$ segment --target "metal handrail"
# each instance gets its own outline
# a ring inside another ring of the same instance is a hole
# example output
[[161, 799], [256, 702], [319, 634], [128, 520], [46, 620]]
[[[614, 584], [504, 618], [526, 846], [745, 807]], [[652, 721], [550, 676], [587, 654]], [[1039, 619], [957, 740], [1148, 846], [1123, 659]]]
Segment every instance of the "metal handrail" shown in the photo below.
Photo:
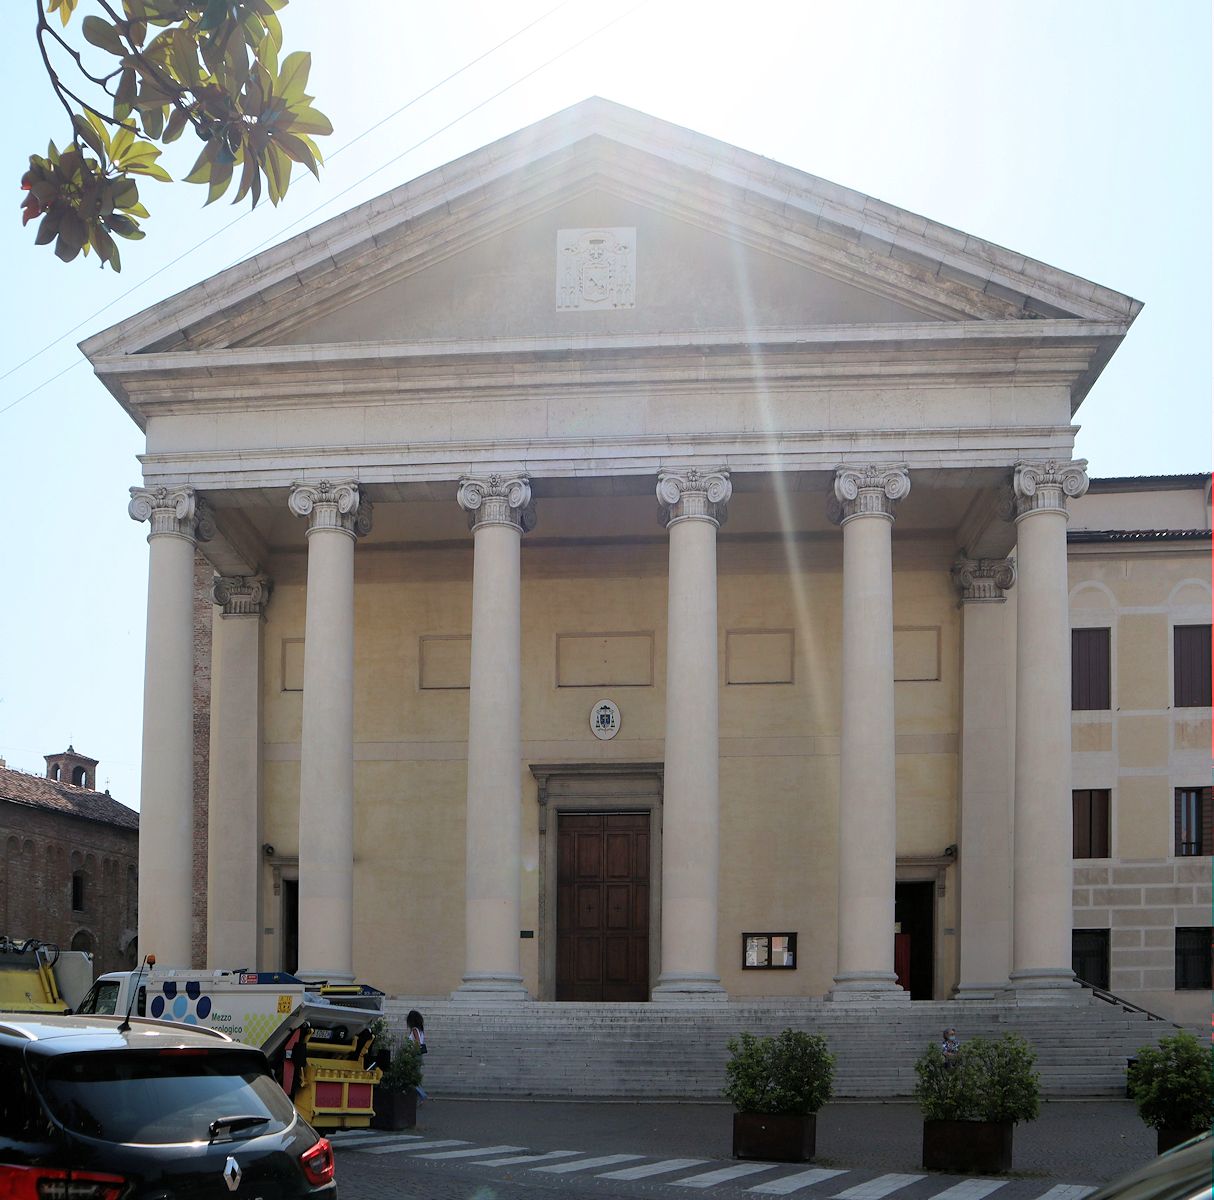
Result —
[[1155, 1013], [1092, 983], [1076, 976], [1076, 982], [1091, 992], [1095, 998], [1119, 1007], [1126, 1012], [1144, 1014], [1148, 1020], [1163, 1021], [1172, 1024], [1174, 1028], [1180, 1029], [1184, 1027], [1159, 1014]]

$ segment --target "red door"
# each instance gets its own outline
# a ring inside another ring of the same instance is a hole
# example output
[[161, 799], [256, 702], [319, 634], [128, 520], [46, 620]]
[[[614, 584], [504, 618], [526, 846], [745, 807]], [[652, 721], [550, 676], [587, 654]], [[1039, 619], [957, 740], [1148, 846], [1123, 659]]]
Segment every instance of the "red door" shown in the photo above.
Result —
[[648, 997], [649, 857], [649, 815], [645, 813], [605, 813], [601, 814], [558, 814], [557, 1000], [604, 1002], [646, 1001]]

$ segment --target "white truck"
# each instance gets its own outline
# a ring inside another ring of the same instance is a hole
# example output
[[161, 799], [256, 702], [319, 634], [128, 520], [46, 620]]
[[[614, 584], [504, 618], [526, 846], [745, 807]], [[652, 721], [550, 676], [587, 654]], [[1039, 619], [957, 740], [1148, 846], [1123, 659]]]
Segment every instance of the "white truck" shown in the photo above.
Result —
[[320, 1129], [367, 1127], [373, 1112], [373, 1088], [383, 1073], [370, 1063], [373, 1023], [382, 1015], [383, 993], [364, 984], [332, 985], [307, 983], [285, 972], [165, 969], [156, 966], [136, 970], [102, 974], [75, 1010], [79, 1014], [132, 1014], [215, 1029], [264, 1051], [278, 1079], [305, 1119]]

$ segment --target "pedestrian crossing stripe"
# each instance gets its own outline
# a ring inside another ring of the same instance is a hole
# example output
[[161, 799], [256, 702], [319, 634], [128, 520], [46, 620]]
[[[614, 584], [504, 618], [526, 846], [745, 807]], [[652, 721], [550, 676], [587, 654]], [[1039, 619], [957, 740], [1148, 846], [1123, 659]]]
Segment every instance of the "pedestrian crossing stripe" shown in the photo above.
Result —
[[[336, 1132], [330, 1139], [336, 1151], [382, 1155], [408, 1152], [412, 1157], [443, 1161], [450, 1160], [478, 1167], [526, 1166], [531, 1171], [553, 1174], [569, 1174], [609, 1167], [620, 1169], [599, 1170], [596, 1177], [621, 1181], [640, 1180], [669, 1175], [710, 1164], [712, 1160], [685, 1158], [660, 1159], [636, 1153], [589, 1155], [585, 1151], [568, 1149], [526, 1153], [527, 1147], [496, 1145], [477, 1146], [462, 1139], [433, 1139], [417, 1133], [355, 1130]], [[747, 1196], [791, 1196], [829, 1182], [844, 1183], [843, 1176], [855, 1177], [864, 1171], [813, 1167], [799, 1170], [743, 1188]], [[934, 1177], [925, 1174], [889, 1173], [869, 1178], [843, 1190], [816, 1193], [825, 1200], [884, 1200], [915, 1184]], [[667, 1186], [703, 1190], [766, 1172], [787, 1169], [788, 1164], [748, 1162], [716, 1167], [681, 1178], [659, 1180]], [[915, 1200], [984, 1200], [1012, 1181], [1005, 1179], [974, 1178], [954, 1182]], [[1027, 1200], [1083, 1200], [1097, 1190], [1095, 1185], [1056, 1184]], [[948, 1176], [936, 1178], [946, 1184]]]

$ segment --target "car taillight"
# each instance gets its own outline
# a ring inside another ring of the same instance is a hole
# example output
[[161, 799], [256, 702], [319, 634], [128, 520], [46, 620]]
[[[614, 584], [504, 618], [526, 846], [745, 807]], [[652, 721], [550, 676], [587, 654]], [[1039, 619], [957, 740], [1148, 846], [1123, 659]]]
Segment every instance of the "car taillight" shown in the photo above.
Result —
[[335, 1172], [335, 1163], [332, 1147], [327, 1138], [322, 1138], [301, 1156], [301, 1165], [308, 1182], [316, 1186], [327, 1184], [333, 1180]]
[[34, 1167], [0, 1165], [0, 1200], [119, 1200], [128, 1190], [128, 1180], [121, 1176], [101, 1173]]

